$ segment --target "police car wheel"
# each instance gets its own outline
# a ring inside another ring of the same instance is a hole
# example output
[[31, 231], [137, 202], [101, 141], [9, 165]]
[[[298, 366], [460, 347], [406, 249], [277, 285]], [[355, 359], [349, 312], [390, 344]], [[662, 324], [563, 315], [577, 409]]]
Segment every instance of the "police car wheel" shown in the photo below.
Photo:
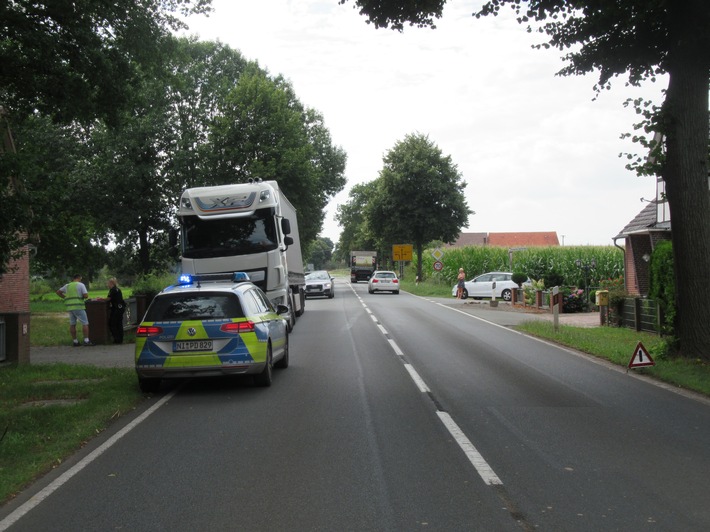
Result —
[[267, 387], [271, 386], [272, 382], [272, 368], [273, 370], [272, 354], [271, 343], [267, 344], [266, 363], [264, 368], [262, 372], [255, 376], [254, 380], [257, 385], [263, 387]]
[[140, 390], [144, 393], [153, 393], [158, 392], [160, 388], [161, 380], [153, 378], [139, 378], [138, 382]]
[[289, 364], [289, 334], [286, 335], [286, 340], [283, 357], [277, 362], [274, 365], [274, 367], [281, 369], [287, 368]]

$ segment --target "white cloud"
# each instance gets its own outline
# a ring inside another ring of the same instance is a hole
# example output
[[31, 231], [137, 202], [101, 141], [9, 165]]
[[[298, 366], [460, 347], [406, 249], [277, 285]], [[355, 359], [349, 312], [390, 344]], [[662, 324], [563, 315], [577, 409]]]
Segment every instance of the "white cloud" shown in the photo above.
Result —
[[565, 78], [554, 76], [564, 65], [557, 50], [533, 50], [530, 45], [544, 41], [544, 35], [528, 34], [505, 9], [498, 18], [476, 19], [470, 16], [475, 6], [470, 2], [448, 4], [436, 30], [405, 27], [404, 33], [373, 29], [350, 3], [339, 5], [337, 0], [214, 0], [215, 13], [210, 18], [194, 17], [188, 20], [191, 30], [205, 40], [221, 40], [270, 71], [290, 79], [301, 102], [321, 112], [334, 141], [348, 153], [347, 189], [332, 200], [322, 235], [337, 241], [340, 229], [333, 219], [337, 204], [345, 202], [351, 185], [376, 179], [385, 152], [408, 133], [427, 133], [446, 155], [450, 155], [467, 182], [466, 198], [475, 213], [466, 231], [556, 231], [567, 244], [611, 244], [611, 238], [645, 206], [638, 199], [655, 195], [655, 181], [627, 172], [619, 152], [635, 152], [639, 148], [619, 138], [638, 118], [621, 104], [628, 97], [644, 96], [658, 101], [663, 82], [640, 89], [624, 87], [623, 79], [593, 102], [595, 76]]

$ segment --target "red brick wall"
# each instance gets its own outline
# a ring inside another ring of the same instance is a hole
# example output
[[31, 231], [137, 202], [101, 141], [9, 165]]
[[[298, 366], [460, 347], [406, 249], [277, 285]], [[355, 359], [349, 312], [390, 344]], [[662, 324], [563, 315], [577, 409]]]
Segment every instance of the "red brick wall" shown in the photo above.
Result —
[[0, 279], [0, 314], [4, 314], [25, 313], [30, 311], [29, 290], [29, 257], [27, 248], [25, 248], [24, 253], [21, 259], [10, 262], [8, 272], [3, 275]]

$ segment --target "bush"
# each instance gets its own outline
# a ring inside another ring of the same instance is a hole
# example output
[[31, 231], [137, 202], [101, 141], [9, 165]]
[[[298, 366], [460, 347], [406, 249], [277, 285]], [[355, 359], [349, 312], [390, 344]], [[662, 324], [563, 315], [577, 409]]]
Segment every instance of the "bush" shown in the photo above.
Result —
[[145, 296], [149, 304], [155, 296], [166, 287], [176, 283], [176, 276], [172, 273], [148, 273], [150, 274], [141, 275], [137, 277], [132, 286], [132, 293], [134, 296], [139, 295]]
[[32, 279], [30, 282], [30, 294], [33, 299], [43, 299], [43, 295], [44, 296], [55, 293], [56, 289], [62, 286], [61, 284], [55, 288], [51, 285], [49, 280], [44, 279]]
[[529, 306], [534, 306], [536, 302], [536, 291], [545, 289], [545, 284], [543, 280], [535, 281], [537, 280], [531, 280], [531, 285], [526, 285], [523, 290], [524, 290], [524, 294], [525, 304]]
[[544, 282], [545, 286], [549, 287], [562, 286], [565, 280], [563, 275], [558, 272], [554, 270], [550, 270], [550, 271], [546, 273], [543, 277]]
[[624, 280], [622, 276], [614, 279], [605, 279], [600, 282], [600, 290], [607, 290], [609, 293], [609, 313], [608, 320], [610, 324], [621, 326], [624, 299], [629, 296], [625, 289]]
[[571, 288], [567, 294], [563, 296], [563, 313], [572, 313], [586, 311], [588, 304], [584, 290], [576, 288]]
[[675, 297], [675, 280], [673, 258], [672, 241], [661, 241], [656, 246], [652, 254], [650, 264], [650, 287], [649, 294], [651, 298], [657, 300], [660, 306], [663, 318], [661, 326], [661, 334], [673, 336], [675, 332], [675, 322], [677, 313]]
[[512, 281], [516, 283], [519, 287], [522, 287], [522, 284], [528, 279], [528, 275], [520, 272], [514, 272], [512, 275]]

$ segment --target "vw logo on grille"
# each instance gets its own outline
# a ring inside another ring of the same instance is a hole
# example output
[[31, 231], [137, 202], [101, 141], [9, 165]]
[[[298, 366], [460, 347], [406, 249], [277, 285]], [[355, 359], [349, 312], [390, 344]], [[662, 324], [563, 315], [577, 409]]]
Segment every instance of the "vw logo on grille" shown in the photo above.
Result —
[[195, 328], [190, 327], [189, 329], [188, 327], [187, 334], [190, 336], [195, 336], [197, 331], [196, 330]]

